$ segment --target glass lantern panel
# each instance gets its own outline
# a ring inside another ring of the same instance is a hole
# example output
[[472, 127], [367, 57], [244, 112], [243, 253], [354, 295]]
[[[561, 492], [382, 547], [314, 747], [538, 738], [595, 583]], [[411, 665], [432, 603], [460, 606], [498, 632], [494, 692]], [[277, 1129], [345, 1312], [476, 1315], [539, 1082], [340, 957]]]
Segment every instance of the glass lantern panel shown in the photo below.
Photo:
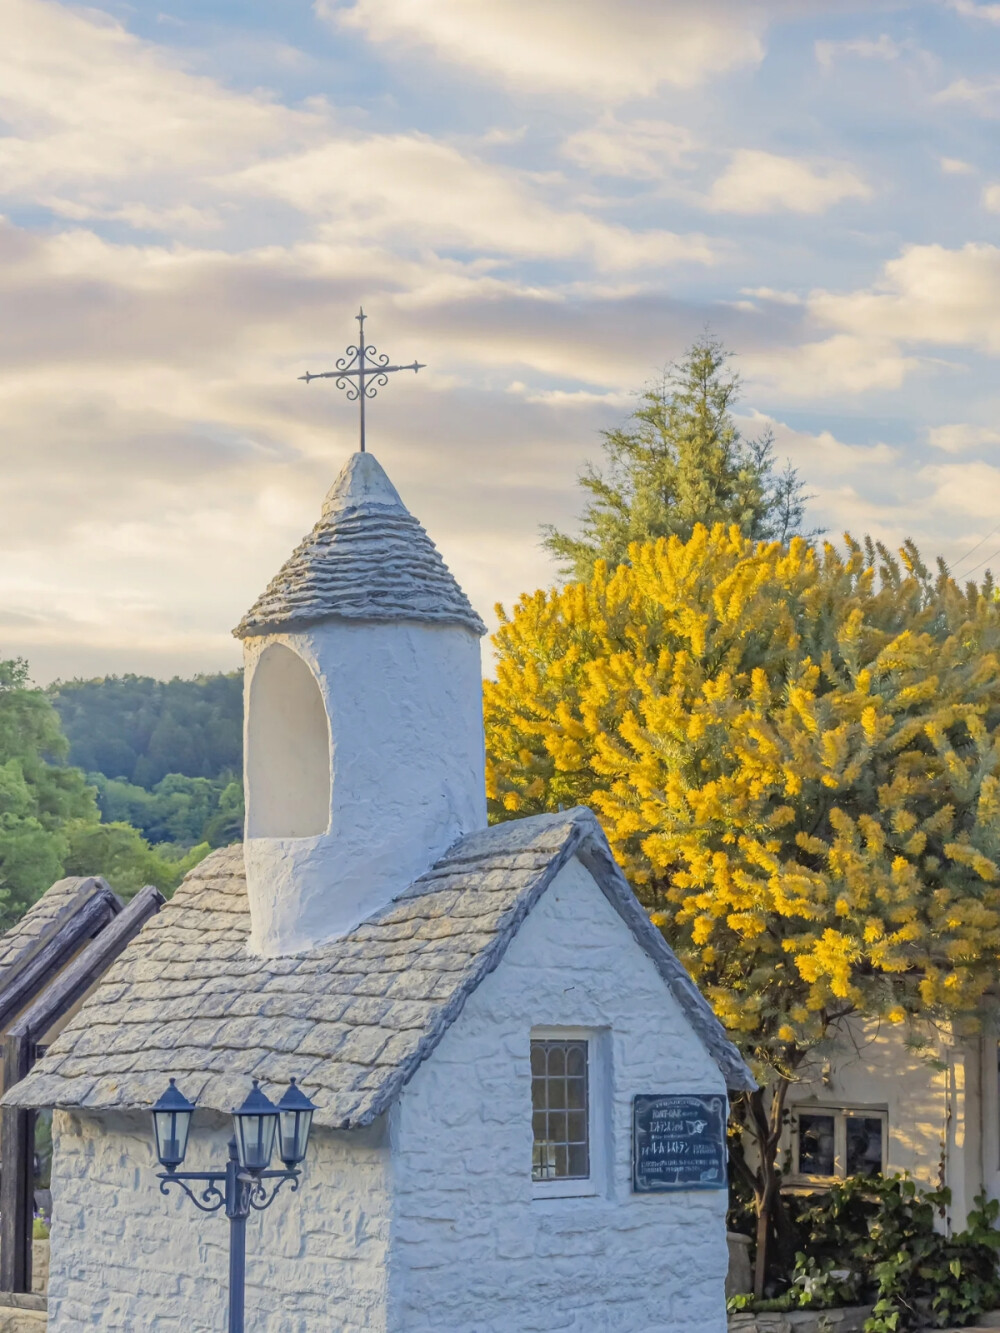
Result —
[[250, 1170], [265, 1170], [269, 1164], [273, 1149], [277, 1116], [270, 1114], [265, 1115], [238, 1115], [238, 1139], [240, 1160], [243, 1167]]
[[279, 1117], [279, 1155], [285, 1164], [298, 1164], [305, 1158], [313, 1113], [312, 1111], [282, 1111]]
[[185, 1155], [191, 1119], [190, 1113], [171, 1111], [154, 1111], [154, 1128], [159, 1160], [166, 1165], [179, 1165]]

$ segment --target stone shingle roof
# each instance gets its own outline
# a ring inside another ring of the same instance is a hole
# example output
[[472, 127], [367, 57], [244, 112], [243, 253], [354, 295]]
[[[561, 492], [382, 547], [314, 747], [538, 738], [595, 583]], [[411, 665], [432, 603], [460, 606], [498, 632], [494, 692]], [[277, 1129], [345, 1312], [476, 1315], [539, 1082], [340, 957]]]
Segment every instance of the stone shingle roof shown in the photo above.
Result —
[[64, 915], [67, 920], [74, 911], [96, 895], [110, 892], [104, 881], [93, 877], [68, 877], [54, 883], [11, 928], [0, 937], [0, 989], [13, 967], [33, 949], [45, 933]]
[[629, 889], [590, 810], [578, 810], [499, 825], [461, 840], [411, 888], [345, 937], [302, 955], [267, 960], [247, 954], [249, 922], [241, 846], [218, 851], [202, 862], [111, 968], [95, 993], [28, 1077], [5, 1097], [5, 1104], [103, 1109], [149, 1107], [173, 1075], [188, 1096], [213, 1109], [227, 1112], [245, 1093], [248, 1074], [279, 1085], [295, 1073], [318, 1105], [317, 1123], [342, 1128], [366, 1125], [385, 1110], [457, 1016], [467, 997], [500, 960], [527, 913], [571, 856], [583, 861], [653, 961], [733, 1089], [753, 1087], [752, 1078], [716, 1018]]
[[269, 633], [284, 627], [335, 618], [460, 624], [481, 635], [486, 629], [421, 525], [408, 511], [380, 465], [370, 453], [354, 453], [327, 495], [320, 521], [294, 551], [233, 632], [239, 637]]

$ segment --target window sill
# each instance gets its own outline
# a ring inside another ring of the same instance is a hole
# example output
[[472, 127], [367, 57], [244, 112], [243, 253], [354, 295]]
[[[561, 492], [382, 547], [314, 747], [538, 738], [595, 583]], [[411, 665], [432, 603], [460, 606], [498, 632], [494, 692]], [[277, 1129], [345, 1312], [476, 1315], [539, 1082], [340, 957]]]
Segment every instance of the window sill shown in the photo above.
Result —
[[532, 1182], [532, 1197], [533, 1201], [553, 1199], [557, 1200], [562, 1199], [596, 1197], [599, 1193], [596, 1183], [592, 1178], [545, 1182]]
[[[842, 1176], [820, 1176], [791, 1176], [783, 1179], [781, 1189], [783, 1193], [813, 1193], [819, 1191], [826, 1191], [835, 1186], [844, 1184], [846, 1177]], [[870, 1178], [875, 1182], [881, 1181], [884, 1177], [884, 1173], [880, 1172]]]

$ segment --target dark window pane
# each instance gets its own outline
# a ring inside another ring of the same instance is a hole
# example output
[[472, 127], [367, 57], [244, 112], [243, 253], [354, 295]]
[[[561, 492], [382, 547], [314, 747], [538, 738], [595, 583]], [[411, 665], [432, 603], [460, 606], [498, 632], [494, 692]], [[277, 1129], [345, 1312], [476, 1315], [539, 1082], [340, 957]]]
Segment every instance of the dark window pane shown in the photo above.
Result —
[[801, 1174], [830, 1176], [834, 1175], [834, 1117], [831, 1115], [799, 1113], [799, 1170]]
[[846, 1175], [878, 1175], [882, 1169], [883, 1139], [883, 1122], [881, 1118], [848, 1115], [846, 1119]]
[[581, 1178], [589, 1178], [589, 1160], [587, 1144], [571, 1144], [568, 1150], [568, 1164], [570, 1177]]
[[[532, 1163], [533, 1180], [585, 1178], [589, 1175], [587, 1048], [586, 1042], [532, 1041], [531, 1046], [533, 1129], [534, 1145]], [[567, 1067], [574, 1072], [568, 1076]]]
[[582, 1109], [586, 1107], [586, 1080], [579, 1078], [569, 1078], [567, 1082], [567, 1096], [566, 1101], [569, 1109]]

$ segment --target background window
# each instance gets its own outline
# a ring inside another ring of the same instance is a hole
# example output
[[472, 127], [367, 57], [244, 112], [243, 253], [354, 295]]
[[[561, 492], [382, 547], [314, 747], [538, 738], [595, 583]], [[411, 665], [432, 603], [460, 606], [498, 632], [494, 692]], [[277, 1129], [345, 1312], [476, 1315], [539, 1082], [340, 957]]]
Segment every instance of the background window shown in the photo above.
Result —
[[832, 1176], [834, 1172], [835, 1158], [835, 1119], [833, 1115], [821, 1114], [799, 1114], [799, 1159], [798, 1170], [800, 1174]]
[[803, 1177], [841, 1178], [857, 1175], [875, 1176], [884, 1171], [887, 1142], [887, 1114], [883, 1111], [865, 1108], [824, 1108], [795, 1111], [793, 1123], [794, 1173]]
[[883, 1162], [883, 1121], [881, 1117], [850, 1115], [846, 1115], [846, 1175], [877, 1175], [881, 1173]]
[[533, 1139], [532, 1180], [536, 1182], [559, 1180], [586, 1179], [590, 1174], [588, 1046], [587, 1040], [531, 1040]]

